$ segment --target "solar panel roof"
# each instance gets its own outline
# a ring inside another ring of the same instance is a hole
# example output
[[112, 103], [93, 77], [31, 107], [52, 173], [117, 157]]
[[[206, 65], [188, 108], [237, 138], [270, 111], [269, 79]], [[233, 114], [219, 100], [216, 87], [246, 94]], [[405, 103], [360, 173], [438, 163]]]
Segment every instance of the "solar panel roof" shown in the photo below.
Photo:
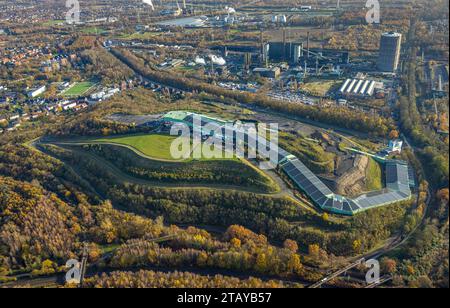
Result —
[[352, 214], [362, 209], [367, 209], [387, 204], [403, 201], [411, 196], [409, 185], [408, 169], [407, 165], [395, 162], [388, 162], [386, 165], [386, 178], [387, 188], [382, 190], [370, 192], [353, 199], [345, 198], [335, 194], [312, 172], [297, 158], [290, 158], [280, 166], [284, 171], [308, 196], [313, 201], [322, 208], [341, 213], [345, 213]]

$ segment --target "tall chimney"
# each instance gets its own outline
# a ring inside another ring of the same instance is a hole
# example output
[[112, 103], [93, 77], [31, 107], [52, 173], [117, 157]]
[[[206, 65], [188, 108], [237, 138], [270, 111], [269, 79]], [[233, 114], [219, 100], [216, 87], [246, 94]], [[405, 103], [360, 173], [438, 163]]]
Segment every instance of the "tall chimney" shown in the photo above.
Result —
[[310, 50], [310, 33], [308, 30], [307, 35], [307, 57], [309, 60]]

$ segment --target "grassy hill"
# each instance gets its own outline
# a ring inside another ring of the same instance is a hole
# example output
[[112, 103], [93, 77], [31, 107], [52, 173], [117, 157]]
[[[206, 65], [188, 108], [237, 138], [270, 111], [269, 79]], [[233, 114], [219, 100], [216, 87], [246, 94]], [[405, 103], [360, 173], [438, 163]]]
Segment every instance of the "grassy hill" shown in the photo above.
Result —
[[174, 136], [155, 134], [146, 134], [144, 135], [136, 135], [115, 137], [103, 138], [93, 140], [93, 142], [100, 143], [112, 143], [120, 145], [128, 146], [149, 157], [157, 159], [168, 160], [174, 160], [170, 152], [171, 143], [178, 137]]
[[211, 159], [201, 160], [193, 160], [176, 162], [152, 160], [138, 155], [130, 149], [109, 144], [94, 144], [92, 145], [85, 145], [82, 149], [87, 152], [103, 159], [112, 164], [123, 172], [131, 176], [145, 180], [158, 182], [162, 185], [167, 184], [187, 184], [191, 185], [202, 184], [211, 185], [221, 187], [234, 186], [266, 193], [276, 193], [279, 189], [275, 182], [261, 171], [247, 162], [236, 159], [225, 159], [215, 160]]

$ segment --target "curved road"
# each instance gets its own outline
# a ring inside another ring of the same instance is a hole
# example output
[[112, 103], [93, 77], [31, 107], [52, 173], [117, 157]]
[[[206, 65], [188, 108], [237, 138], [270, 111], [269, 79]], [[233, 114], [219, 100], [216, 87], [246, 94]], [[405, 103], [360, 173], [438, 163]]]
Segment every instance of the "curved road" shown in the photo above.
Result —
[[[240, 186], [230, 185], [206, 184], [191, 184], [163, 183], [134, 177], [125, 173], [110, 162], [90, 153], [89, 153], [71, 148], [70, 151], [73, 151], [90, 159], [105, 167], [117, 178], [118, 182], [123, 182], [140, 185], [149, 185], [157, 188], [180, 189], [193, 189], [212, 190], [216, 189], [238, 191], [274, 197], [288, 197], [295, 200], [296, 202], [300, 204], [300, 200], [296, 199], [293, 194], [286, 185], [281, 185], [283, 181], [277, 178], [276, 172], [263, 172], [265, 176], [269, 177], [279, 188], [278, 192], [270, 193], [252, 188], [248, 188]], [[30, 145], [35, 149], [43, 153], [59, 160], [61, 159], [52, 155], [39, 147], [39, 144], [49, 144], [61, 147], [75, 145], [81, 145], [84, 143], [73, 143], [65, 142], [61, 143], [55, 142], [42, 143], [37, 140]], [[72, 167], [73, 170], [79, 175], [79, 174], [71, 164], [63, 161], [63, 162]], [[146, 158], [149, 156], [141, 156], [140, 152], [134, 152], [142, 157]], [[248, 163], [252, 168], [256, 168], [253, 164]], [[110, 144], [115, 146], [117, 144]], [[126, 146], [124, 147], [128, 148], [130, 147]]]

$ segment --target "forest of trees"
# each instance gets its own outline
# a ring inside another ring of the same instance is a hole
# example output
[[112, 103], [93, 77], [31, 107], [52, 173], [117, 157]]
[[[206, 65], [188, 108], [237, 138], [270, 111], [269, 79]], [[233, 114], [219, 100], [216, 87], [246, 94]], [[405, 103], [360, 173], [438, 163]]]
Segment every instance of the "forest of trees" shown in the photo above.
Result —
[[45, 193], [42, 189], [35, 185], [19, 182], [6, 178], [0, 177], [0, 272], [4, 272], [12, 268], [22, 268], [33, 269], [39, 266], [45, 259], [52, 259], [61, 263], [73, 256], [76, 243], [75, 236], [81, 231], [68, 205], [52, 194]]
[[[107, 266], [118, 269], [122, 268], [145, 267], [177, 268], [195, 270], [196, 268], [207, 269], [227, 270], [243, 274], [264, 275], [289, 278], [294, 279], [305, 276], [301, 256], [297, 254], [298, 246], [294, 241], [288, 240], [283, 248], [278, 248], [269, 244], [264, 236], [256, 234], [240, 226], [231, 226], [225, 234], [224, 240], [228, 239], [226, 235], [232, 232], [234, 236], [226, 242], [215, 240], [206, 232], [193, 228], [189, 228], [173, 240], [159, 244], [153, 242], [149, 239], [132, 240], [121, 246], [114, 252]], [[246, 234], [251, 234], [250, 239]], [[256, 241], [251, 239], [256, 237]]]
[[100, 77], [103, 84], [108, 85], [119, 84], [120, 82], [129, 80], [130, 78], [134, 76], [133, 71], [119, 61], [104, 49], [102, 48], [93, 48], [85, 50], [81, 54], [81, 61], [85, 67], [84, 66], [84, 71], [86, 75], [92, 78], [98, 78]]
[[253, 278], [245, 280], [241, 280], [237, 278], [218, 275], [212, 277], [204, 276], [186, 272], [179, 272], [167, 273], [141, 270], [137, 272], [122, 272], [118, 271], [109, 274], [105, 274], [86, 280], [87, 287], [102, 288], [280, 288], [286, 286], [281, 282], [273, 280], [265, 282], [259, 279]]
[[301, 160], [312, 171], [318, 174], [334, 172], [335, 166], [335, 154], [325, 151], [322, 146], [310, 141], [306, 140], [306, 138], [297, 132], [288, 132], [290, 133], [281, 132], [280, 147], [293, 154]]
[[[416, 76], [417, 72], [417, 64], [416, 59], [418, 50], [414, 43], [409, 50], [409, 60], [407, 63], [407, 74], [405, 80], [405, 87], [398, 103], [402, 130], [411, 138], [415, 145], [419, 147], [419, 157], [425, 166], [425, 170], [432, 170], [429, 175], [433, 180], [433, 184], [441, 188], [448, 187], [449, 177], [449, 158], [448, 145], [441, 141], [439, 137], [434, 131], [429, 128], [425, 127], [417, 105], [418, 101], [417, 80]], [[415, 42], [416, 36], [416, 22], [413, 18], [411, 22], [410, 29], [408, 36], [408, 41]]]

